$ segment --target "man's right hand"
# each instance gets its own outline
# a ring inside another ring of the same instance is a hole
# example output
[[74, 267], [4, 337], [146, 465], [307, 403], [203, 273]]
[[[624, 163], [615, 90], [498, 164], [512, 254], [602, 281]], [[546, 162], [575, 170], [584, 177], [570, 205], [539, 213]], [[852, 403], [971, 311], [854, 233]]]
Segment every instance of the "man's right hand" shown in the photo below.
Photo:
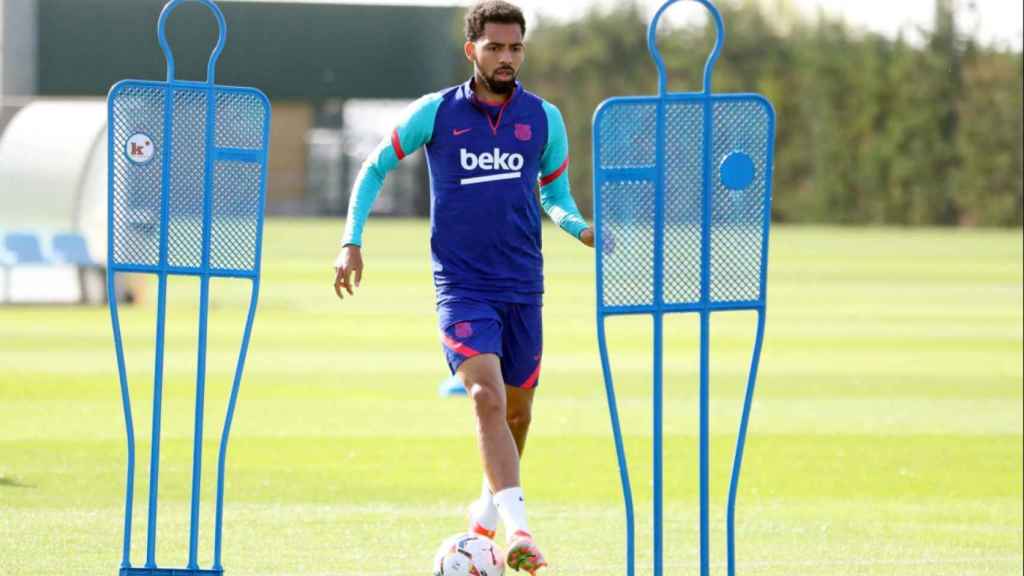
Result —
[[339, 299], [344, 299], [342, 288], [350, 295], [354, 295], [352, 277], [354, 274], [354, 287], [359, 287], [361, 282], [363, 267], [363, 263], [361, 255], [361, 247], [351, 244], [343, 246], [335, 262], [335, 266], [336, 276], [334, 285], [335, 291]]

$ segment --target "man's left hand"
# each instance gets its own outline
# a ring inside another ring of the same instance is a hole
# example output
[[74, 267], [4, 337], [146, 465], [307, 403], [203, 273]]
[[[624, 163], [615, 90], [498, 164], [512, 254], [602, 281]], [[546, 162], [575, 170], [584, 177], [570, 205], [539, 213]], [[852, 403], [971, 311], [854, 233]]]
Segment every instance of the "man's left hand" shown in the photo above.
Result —
[[580, 233], [579, 240], [585, 245], [591, 248], [594, 248], [595, 238], [593, 228], [589, 227]]

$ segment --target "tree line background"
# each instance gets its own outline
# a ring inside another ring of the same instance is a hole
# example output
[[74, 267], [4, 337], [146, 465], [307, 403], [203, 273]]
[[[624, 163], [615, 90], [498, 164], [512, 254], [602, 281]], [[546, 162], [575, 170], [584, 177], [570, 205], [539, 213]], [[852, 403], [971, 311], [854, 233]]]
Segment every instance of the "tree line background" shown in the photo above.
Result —
[[[853, 29], [838, 18], [820, 14], [807, 18], [780, 0], [771, 13], [758, 1], [718, 1], [725, 22], [727, 38], [713, 78], [715, 92], [761, 92], [773, 102], [778, 116], [773, 218], [778, 221], [860, 224], [1021, 226], [1024, 209], [1022, 86], [1022, 52], [983, 43], [959, 30], [958, 19], [969, 15], [956, 10], [952, 0], [935, 0], [935, 25], [927, 30], [909, 30], [894, 38]], [[611, 96], [656, 94], [657, 76], [646, 47], [647, 10], [628, 0], [609, 10], [595, 10], [579, 20], [530, 22], [528, 58], [522, 75], [525, 86], [561, 107], [573, 146], [572, 186], [579, 205], [589, 215], [591, 205], [591, 118], [598, 103]], [[710, 20], [706, 26], [660, 27], [658, 44], [666, 63], [672, 92], [700, 90], [704, 63], [716, 36]]]

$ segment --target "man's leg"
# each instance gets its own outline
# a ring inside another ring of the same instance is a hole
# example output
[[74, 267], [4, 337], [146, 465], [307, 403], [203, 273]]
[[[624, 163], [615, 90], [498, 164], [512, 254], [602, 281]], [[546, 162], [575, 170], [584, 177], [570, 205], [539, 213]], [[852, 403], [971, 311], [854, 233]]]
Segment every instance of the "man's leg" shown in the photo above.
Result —
[[[506, 390], [507, 398], [507, 421], [511, 432], [515, 440], [520, 460], [524, 452], [527, 436], [531, 421], [532, 406], [535, 389], [525, 389], [512, 386], [507, 386]], [[508, 565], [519, 570], [524, 570], [532, 574], [538, 569], [546, 565], [543, 556], [532, 542], [532, 538], [526, 530], [516, 533], [510, 534], [510, 545], [507, 561]]]
[[507, 407], [506, 414], [506, 420], [514, 438], [520, 459], [522, 458], [525, 448], [528, 433], [532, 418], [532, 407], [535, 389], [525, 389], [512, 386], [506, 386]]
[[519, 482], [519, 452], [508, 422], [508, 397], [502, 376], [499, 357], [492, 354], [481, 354], [463, 361], [457, 372], [474, 404], [478, 426], [478, 437], [485, 474], [494, 493], [493, 502], [505, 524], [509, 540], [509, 547], [506, 561], [509, 567], [534, 574], [536, 570], [547, 565], [543, 556], [532, 540], [526, 520], [525, 501]]
[[[515, 441], [520, 461], [522, 460], [531, 419], [533, 398], [535, 390], [531, 389], [526, 390], [512, 386], [505, 387], [507, 401], [506, 420]], [[494, 539], [498, 519], [497, 510], [494, 505], [493, 494], [488, 478], [485, 474], [482, 484], [481, 495], [470, 507], [470, 530], [475, 533]]]
[[[532, 417], [532, 407], [535, 390], [539, 382], [542, 353], [542, 311], [540, 304], [510, 304], [502, 308], [502, 373], [505, 381], [507, 402], [506, 419], [517, 446], [518, 455], [522, 458]], [[509, 529], [508, 536], [507, 566], [519, 570], [524, 570], [532, 574], [538, 569], [547, 565], [542, 554], [533, 542], [532, 537], [524, 525], [522, 530]], [[495, 495], [495, 503], [500, 512], [503, 505], [501, 495]]]
[[456, 372], [467, 389], [469, 396], [473, 402], [477, 420], [479, 445], [485, 474], [494, 493], [498, 493], [505, 489], [519, 486], [519, 456], [515, 440], [506, 419], [507, 409], [506, 391], [502, 377], [499, 357], [493, 354], [481, 354], [464, 360]]
[[[448, 365], [470, 394], [476, 411], [479, 430], [478, 436], [484, 471], [480, 496], [469, 508], [469, 531], [493, 539], [498, 525], [498, 512], [494, 505], [488, 463], [516, 459], [502, 456], [502, 444], [512, 444], [511, 452], [516, 453], [515, 444], [505, 423], [503, 431], [496, 423], [505, 421], [505, 408], [504, 387], [500, 369], [501, 336], [502, 328], [499, 312], [494, 306], [476, 301], [449, 300], [440, 304], [438, 309], [442, 343]], [[514, 471], [513, 480], [518, 481], [518, 472]], [[509, 473], [499, 471], [499, 475]]]

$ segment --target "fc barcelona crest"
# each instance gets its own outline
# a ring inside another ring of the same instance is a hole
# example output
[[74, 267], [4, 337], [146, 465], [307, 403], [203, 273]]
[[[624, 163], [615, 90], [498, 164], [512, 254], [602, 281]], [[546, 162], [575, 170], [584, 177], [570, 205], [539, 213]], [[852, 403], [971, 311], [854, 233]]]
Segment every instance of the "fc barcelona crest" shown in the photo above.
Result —
[[515, 124], [515, 136], [518, 140], [523, 141], [528, 141], [532, 139], [532, 130], [531, 125], [527, 124]]

